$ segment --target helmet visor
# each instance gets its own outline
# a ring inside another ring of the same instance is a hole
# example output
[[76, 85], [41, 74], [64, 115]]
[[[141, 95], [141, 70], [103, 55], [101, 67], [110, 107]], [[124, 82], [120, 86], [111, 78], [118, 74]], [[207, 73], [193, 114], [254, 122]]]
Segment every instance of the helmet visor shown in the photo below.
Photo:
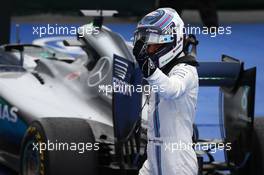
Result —
[[157, 44], [170, 43], [174, 41], [174, 37], [171, 35], [162, 35], [154, 33], [138, 32], [136, 34], [135, 32], [134, 39], [134, 46], [136, 41], [141, 40], [146, 44]]

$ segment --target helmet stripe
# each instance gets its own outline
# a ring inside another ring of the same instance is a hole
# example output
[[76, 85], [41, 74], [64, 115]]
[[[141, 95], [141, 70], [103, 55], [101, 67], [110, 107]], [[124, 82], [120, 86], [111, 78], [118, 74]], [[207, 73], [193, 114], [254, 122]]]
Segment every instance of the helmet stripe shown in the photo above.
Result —
[[162, 29], [166, 27], [167, 25], [171, 23], [172, 19], [171, 17], [170, 19], [165, 22], [161, 27]]
[[165, 19], [166, 21], [166, 17], [167, 19], [169, 15], [168, 14], [164, 14], [161, 19], [160, 19], [153, 25], [158, 26], [164, 21]]
[[159, 25], [158, 23], [159, 27], [163, 28], [164, 27], [171, 21], [172, 17], [173, 16], [168, 15]]

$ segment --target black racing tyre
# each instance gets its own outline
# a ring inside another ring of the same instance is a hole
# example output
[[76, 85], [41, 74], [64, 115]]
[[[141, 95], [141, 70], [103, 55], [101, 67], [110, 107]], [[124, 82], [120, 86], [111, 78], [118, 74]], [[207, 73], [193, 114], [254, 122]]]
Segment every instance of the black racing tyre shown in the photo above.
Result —
[[251, 159], [250, 174], [251, 175], [264, 175], [264, 117], [260, 118], [255, 118], [254, 120], [254, 124], [253, 143], [253, 150]]
[[95, 143], [95, 139], [90, 126], [85, 120], [69, 118], [45, 118], [38, 121], [34, 121], [29, 127], [23, 139], [20, 160], [20, 175], [71, 175], [75, 174], [80, 175], [97, 175], [97, 157], [98, 143]]

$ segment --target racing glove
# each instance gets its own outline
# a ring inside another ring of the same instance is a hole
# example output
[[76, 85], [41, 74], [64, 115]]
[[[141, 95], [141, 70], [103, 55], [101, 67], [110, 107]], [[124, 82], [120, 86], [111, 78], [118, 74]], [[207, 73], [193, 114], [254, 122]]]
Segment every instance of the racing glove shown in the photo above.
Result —
[[154, 73], [157, 68], [153, 61], [152, 60], [151, 55], [150, 57], [146, 50], [146, 46], [142, 40], [138, 40], [135, 44], [134, 48], [133, 49], [133, 54], [135, 57], [143, 74], [144, 77], [146, 78], [150, 76]]

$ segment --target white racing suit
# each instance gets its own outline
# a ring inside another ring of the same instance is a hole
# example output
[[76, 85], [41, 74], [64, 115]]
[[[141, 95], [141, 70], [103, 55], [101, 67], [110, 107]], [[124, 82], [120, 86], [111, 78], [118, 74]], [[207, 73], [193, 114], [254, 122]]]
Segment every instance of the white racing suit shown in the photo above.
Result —
[[192, 66], [182, 63], [173, 67], [168, 76], [167, 76], [158, 68], [150, 77], [146, 78], [149, 83], [152, 87], [159, 86], [158, 91], [154, 92], [155, 88], [153, 88], [149, 99], [148, 120], [148, 132], [147, 159], [140, 170], [139, 175], [198, 175], [198, 167], [196, 155], [192, 147], [193, 124], [195, 115], [198, 91], [198, 76], [196, 68]]

